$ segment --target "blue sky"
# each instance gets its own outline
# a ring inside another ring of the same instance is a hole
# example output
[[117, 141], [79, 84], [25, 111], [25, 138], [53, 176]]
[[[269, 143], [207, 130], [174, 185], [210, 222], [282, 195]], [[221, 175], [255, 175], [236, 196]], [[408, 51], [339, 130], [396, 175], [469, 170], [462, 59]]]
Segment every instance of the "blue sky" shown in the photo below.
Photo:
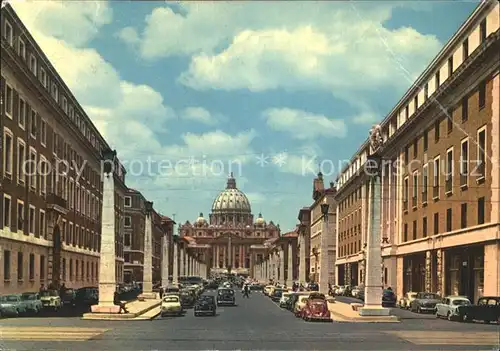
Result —
[[[312, 180], [321, 160], [327, 182], [334, 179], [340, 160], [348, 160], [366, 138], [370, 126], [384, 117], [424, 68], [478, 4], [470, 1], [370, 2], [188, 2], [184, 3], [100, 1], [47, 2], [39, 1], [13, 4], [19, 15], [108, 142], [117, 149], [120, 158], [129, 169], [128, 185], [141, 191], [154, 202], [157, 210], [167, 215], [176, 214], [176, 221], [194, 220], [200, 211], [208, 215], [214, 197], [223, 189], [232, 163], [239, 188], [248, 194], [255, 216], [261, 211], [265, 218], [281, 224], [283, 231], [294, 228], [299, 207], [311, 205]], [[266, 165], [256, 164], [260, 156], [265, 156]], [[197, 162], [208, 162], [205, 168]]]

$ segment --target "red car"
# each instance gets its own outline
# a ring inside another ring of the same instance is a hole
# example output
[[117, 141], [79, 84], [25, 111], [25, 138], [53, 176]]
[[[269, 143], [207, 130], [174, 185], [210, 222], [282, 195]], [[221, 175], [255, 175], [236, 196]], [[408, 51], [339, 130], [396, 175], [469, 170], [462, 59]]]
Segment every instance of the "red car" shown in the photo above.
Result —
[[307, 321], [318, 320], [327, 321], [331, 321], [331, 318], [326, 299], [320, 297], [316, 298], [315, 296], [311, 296], [307, 301], [305, 306], [301, 311], [301, 316], [303, 320]]

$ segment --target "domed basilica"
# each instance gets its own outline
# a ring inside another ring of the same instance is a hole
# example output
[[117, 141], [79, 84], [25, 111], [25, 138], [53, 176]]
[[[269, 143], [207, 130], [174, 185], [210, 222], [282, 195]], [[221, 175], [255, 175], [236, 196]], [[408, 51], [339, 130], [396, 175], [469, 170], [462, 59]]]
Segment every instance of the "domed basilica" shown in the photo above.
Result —
[[227, 181], [226, 189], [221, 192], [214, 200], [208, 219], [201, 213], [194, 223], [187, 221], [179, 227], [179, 233], [188, 243], [188, 249], [196, 252], [213, 273], [223, 273], [229, 271], [241, 274], [253, 274], [253, 266], [263, 258], [266, 249], [265, 242], [280, 236], [280, 228], [271, 221], [266, 222], [261, 214], [254, 220], [250, 203], [246, 195], [237, 188], [232, 172]]

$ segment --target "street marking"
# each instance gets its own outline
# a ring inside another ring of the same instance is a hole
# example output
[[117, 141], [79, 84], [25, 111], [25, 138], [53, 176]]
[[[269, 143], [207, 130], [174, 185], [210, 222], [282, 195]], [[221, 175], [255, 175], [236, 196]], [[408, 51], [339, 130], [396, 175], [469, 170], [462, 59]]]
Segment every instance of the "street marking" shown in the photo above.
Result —
[[497, 332], [476, 332], [468, 334], [467, 333], [451, 331], [389, 331], [388, 333], [410, 342], [416, 345], [462, 345], [466, 346], [470, 345], [485, 346], [495, 346], [499, 345], [498, 334]]
[[64, 327], [9, 327], [1, 326], [0, 339], [5, 340], [15, 340], [22, 341], [20, 340], [43, 341], [86, 341], [94, 337], [101, 335], [110, 329], [94, 328]]

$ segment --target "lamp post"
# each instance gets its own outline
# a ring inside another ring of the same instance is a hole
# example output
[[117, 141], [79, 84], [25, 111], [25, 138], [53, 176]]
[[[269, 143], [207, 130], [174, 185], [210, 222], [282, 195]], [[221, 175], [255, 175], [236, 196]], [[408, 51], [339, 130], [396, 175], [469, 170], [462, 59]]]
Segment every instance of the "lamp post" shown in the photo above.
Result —
[[381, 165], [382, 159], [377, 151], [380, 146], [381, 138], [377, 129], [372, 129], [373, 134], [372, 147], [374, 151], [367, 159], [365, 163], [365, 173], [369, 179], [369, 226], [367, 239], [366, 272], [365, 281], [366, 279], [365, 290], [365, 306], [359, 310], [360, 316], [385, 316], [389, 315], [390, 310], [382, 307], [381, 303], [382, 289], [382, 284], [381, 280], [382, 272], [381, 263], [382, 265], [381, 246], [380, 219], [380, 186]]
[[322, 227], [320, 241], [320, 262], [319, 283], [319, 289], [320, 293], [327, 294], [329, 290], [328, 286], [329, 282], [329, 240], [328, 223], [329, 205], [326, 196], [320, 206], [322, 215]]

